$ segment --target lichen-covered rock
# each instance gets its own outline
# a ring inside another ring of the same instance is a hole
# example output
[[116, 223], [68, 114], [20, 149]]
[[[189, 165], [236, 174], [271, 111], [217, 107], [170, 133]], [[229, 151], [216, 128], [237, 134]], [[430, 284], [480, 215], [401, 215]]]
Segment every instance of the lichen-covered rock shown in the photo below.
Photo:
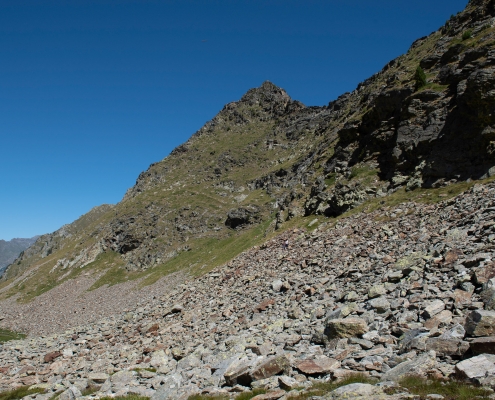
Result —
[[474, 380], [491, 376], [495, 376], [495, 355], [487, 354], [482, 354], [477, 356], [464, 360], [458, 363], [455, 367], [456, 373], [460, 378]]
[[402, 362], [396, 366], [385, 373], [381, 378], [382, 381], [398, 381], [402, 378], [406, 376], [413, 375], [426, 377], [427, 371], [432, 368], [437, 364], [436, 358], [436, 354], [434, 351], [430, 351], [422, 355], [411, 360]]
[[329, 338], [343, 338], [356, 337], [362, 335], [368, 331], [368, 327], [366, 321], [360, 318], [349, 317], [342, 319], [335, 319], [327, 320], [326, 325], [328, 332]]

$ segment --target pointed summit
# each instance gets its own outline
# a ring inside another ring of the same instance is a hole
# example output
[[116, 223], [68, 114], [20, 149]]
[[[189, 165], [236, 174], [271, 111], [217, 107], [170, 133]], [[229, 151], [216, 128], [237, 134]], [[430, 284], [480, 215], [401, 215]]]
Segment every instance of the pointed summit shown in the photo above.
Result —
[[[262, 111], [271, 116], [279, 116], [284, 114], [287, 110], [289, 105], [295, 103], [283, 88], [281, 88], [269, 81], [264, 81], [260, 87], [248, 90], [236, 104], [240, 106], [244, 105], [249, 106], [260, 107]], [[300, 103], [298, 102], [298, 108], [305, 107]]]
[[274, 103], [281, 103], [286, 104], [292, 100], [285, 90], [277, 86], [269, 81], [264, 81], [260, 87], [251, 89], [247, 91], [245, 95], [241, 98], [240, 102], [244, 103], [253, 104], [258, 104], [262, 106], [267, 103], [273, 104]]

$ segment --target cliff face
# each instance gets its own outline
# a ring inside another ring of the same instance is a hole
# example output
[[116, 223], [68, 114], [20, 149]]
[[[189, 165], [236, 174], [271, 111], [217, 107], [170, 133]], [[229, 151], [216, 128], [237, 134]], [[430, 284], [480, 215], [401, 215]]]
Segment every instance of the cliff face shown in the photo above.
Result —
[[[294, 219], [312, 215], [337, 216], [360, 204], [385, 197], [397, 191], [439, 187], [462, 181], [485, 178], [495, 175], [495, 1], [471, 1], [463, 12], [451, 18], [441, 29], [415, 42], [407, 53], [388, 63], [381, 71], [362, 83], [351, 93], [347, 93], [323, 107], [309, 107], [291, 99], [286, 92], [269, 82], [247, 92], [239, 101], [227, 104], [215, 117], [162, 161], [154, 164], [141, 174], [119, 204], [92, 212], [73, 234], [65, 235], [65, 230], [41, 237], [32, 249], [20, 257], [8, 271], [3, 283], [3, 295], [9, 296], [19, 292], [27, 299], [85, 271], [100, 278], [96, 285], [116, 283], [131, 277], [146, 277], [152, 281], [163, 275], [179, 270], [200, 274], [228, 260]], [[419, 66], [424, 71], [426, 81], [421, 83], [414, 77]]]

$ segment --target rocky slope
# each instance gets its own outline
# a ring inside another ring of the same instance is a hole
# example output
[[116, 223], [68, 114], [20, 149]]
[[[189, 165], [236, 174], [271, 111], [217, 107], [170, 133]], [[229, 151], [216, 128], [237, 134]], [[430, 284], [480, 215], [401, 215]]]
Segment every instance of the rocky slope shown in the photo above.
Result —
[[[65, 235], [64, 230], [40, 238], [32, 251], [21, 256], [8, 271], [0, 287], [0, 297], [16, 296], [25, 301], [83, 273], [89, 273], [95, 280], [94, 287], [140, 278], [150, 283], [171, 272], [180, 270], [195, 275], [205, 273], [287, 225], [287, 221], [310, 215], [337, 216], [364, 202], [376, 200], [402, 189], [410, 190], [420, 187], [438, 187], [465, 180], [486, 178], [494, 174], [495, 157], [494, 98], [495, 34], [493, 1], [471, 0], [465, 11], [453, 17], [437, 32], [416, 41], [408, 52], [387, 64], [381, 71], [362, 83], [351, 93], [347, 93], [323, 107], [308, 107], [290, 98], [285, 91], [268, 82], [247, 92], [239, 101], [228, 104], [213, 119], [164, 159], [143, 172], [118, 205], [88, 214], [89, 223], [79, 229], [77, 234]], [[418, 65], [424, 70], [426, 79], [422, 84], [415, 78]]]
[[[495, 292], [494, 245], [495, 235], [494, 132], [495, 0], [471, 0], [465, 11], [451, 18], [440, 30], [415, 42], [409, 51], [349, 93], [323, 107], [308, 107], [290, 98], [286, 92], [267, 81], [227, 106], [185, 143], [141, 175], [119, 204], [100, 206], [52, 234], [42, 236], [10, 266], [0, 284], [2, 326], [31, 333], [30, 339], [5, 343], [0, 350], [0, 388], [40, 384], [49, 392], [36, 397], [46, 400], [59, 391], [63, 400], [74, 399], [89, 385], [97, 385], [97, 396], [137, 393], [157, 399], [184, 399], [197, 392], [231, 394], [254, 386], [275, 390], [271, 398], [289, 398], [281, 391], [361, 372], [386, 382], [399, 380], [404, 374], [463, 378], [495, 387]], [[380, 398], [407, 398], [383, 393], [383, 387], [368, 388]], [[281, 246], [289, 238], [289, 251]]]
[[0, 240], [0, 276], [3, 274], [8, 265], [9, 265], [15, 260], [19, 257], [20, 253], [27, 249], [29, 247], [37, 240], [38, 236], [31, 238], [15, 238], [10, 241]]
[[[357, 372], [367, 374], [384, 382], [396, 381], [406, 374], [466, 378], [490, 386], [495, 385], [495, 282], [495, 183], [476, 185], [460, 196], [437, 204], [406, 203], [341, 219], [335, 226], [327, 225], [308, 232], [296, 229], [243, 253], [223, 267], [169, 290], [118, 315], [111, 316], [91, 325], [82, 325], [58, 334], [5, 343], [0, 350], [0, 387], [5, 389], [23, 384], [46, 388], [49, 393], [37, 395], [38, 400], [50, 398], [54, 392], [63, 392], [61, 398], [79, 397], [87, 385], [95, 385], [98, 391], [91, 396], [138, 394], [157, 399], [186, 399], [194, 393], [222, 393], [233, 396], [240, 391], [261, 387], [272, 390], [272, 399], [287, 398], [286, 390], [309, 387], [318, 381], [341, 378]], [[286, 238], [290, 241], [288, 251], [281, 245]]]

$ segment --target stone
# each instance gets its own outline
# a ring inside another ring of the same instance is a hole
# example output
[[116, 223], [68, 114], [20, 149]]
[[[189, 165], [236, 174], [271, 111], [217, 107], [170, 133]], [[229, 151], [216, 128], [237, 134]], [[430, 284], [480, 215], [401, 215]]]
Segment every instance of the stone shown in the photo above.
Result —
[[439, 313], [433, 317], [429, 319], [424, 323], [424, 327], [430, 330], [431, 330], [438, 327], [450, 324], [451, 321], [453, 316], [451, 311], [447, 310], [444, 310]]
[[127, 386], [133, 385], [137, 385], [138, 383], [135, 376], [136, 372], [125, 370], [121, 370], [123, 371], [119, 371], [114, 374], [110, 376], [110, 382], [112, 383], [112, 387], [115, 388], [121, 388]]
[[57, 358], [63, 355], [62, 354], [62, 353], [58, 351], [54, 352], [52, 352], [45, 355], [44, 357], [44, 361], [45, 363], [49, 363], [56, 359]]
[[490, 264], [480, 267], [476, 268], [474, 272], [474, 277], [475, 281], [478, 285], [482, 285], [485, 284], [491, 279], [495, 277], [495, 263], [490, 263]]
[[260, 211], [258, 207], [253, 205], [253, 206], [244, 207], [240, 207], [235, 209], [231, 209], [228, 213], [225, 223], [226, 226], [232, 229], [237, 229], [257, 222], [261, 218]]
[[101, 384], [105, 382], [109, 377], [109, 375], [105, 373], [99, 372], [97, 373], [92, 373], [88, 374], [88, 380], [96, 384]]
[[177, 395], [180, 389], [182, 382], [182, 378], [180, 374], [169, 374], [164, 380], [162, 384], [156, 391], [151, 398], [151, 400], [174, 400], [178, 398]]
[[390, 310], [390, 302], [386, 299], [388, 298], [381, 296], [383, 297], [378, 297], [373, 299], [369, 301], [370, 306], [375, 309], [378, 313], [384, 313]]
[[341, 364], [339, 361], [325, 356], [321, 356], [315, 359], [311, 359], [303, 360], [297, 363], [296, 364], [296, 368], [306, 375], [320, 375], [327, 374], [336, 369], [340, 368]]
[[386, 295], [387, 291], [384, 285], [373, 285], [368, 291], [368, 295], [369, 299], [373, 299], [378, 297]]
[[273, 290], [277, 292], [278, 292], [282, 289], [283, 285], [283, 284], [282, 280], [275, 280], [271, 285]]
[[341, 338], [356, 337], [362, 335], [368, 331], [368, 327], [366, 321], [360, 318], [348, 317], [349, 318], [339, 319], [327, 320], [326, 324], [328, 331], [328, 337], [332, 339], [335, 338]]
[[332, 391], [327, 395], [326, 394], [325, 399], [338, 400], [348, 400], [346, 399], [365, 400], [378, 399], [378, 397], [383, 398], [387, 397], [384, 392], [382, 388], [370, 384], [360, 383], [355, 383], [343, 386]]
[[456, 289], [453, 294], [454, 302], [455, 306], [458, 308], [468, 305], [471, 303], [472, 294], [466, 291], [458, 289]]
[[462, 339], [466, 336], [466, 332], [463, 326], [459, 324], [455, 324], [451, 329], [445, 331], [440, 337], [444, 339]]
[[476, 380], [477, 379], [495, 375], [495, 355], [487, 354], [483, 354], [464, 360], [456, 364], [455, 369], [456, 374], [459, 378], [464, 379]]
[[279, 385], [281, 389], [289, 391], [294, 389], [300, 386], [300, 382], [289, 376], [283, 375], [278, 377]]
[[432, 368], [436, 365], [436, 354], [433, 350], [426, 353], [411, 360], [405, 361], [399, 364], [385, 373], [381, 378], [382, 381], [398, 381], [402, 378], [409, 375], [426, 376], [427, 371]]
[[470, 347], [470, 343], [457, 339], [444, 339], [440, 337], [436, 338], [427, 338], [426, 343], [426, 350], [433, 350], [440, 356], [462, 356], [468, 351]]
[[250, 374], [253, 380], [264, 379], [280, 373], [287, 370], [290, 366], [290, 362], [285, 355], [273, 357], [263, 362], [252, 370]]
[[74, 386], [70, 386], [69, 388], [60, 394], [59, 399], [62, 400], [74, 400], [77, 398], [82, 397], [82, 393], [81, 392], [78, 388]]
[[151, 356], [150, 365], [153, 367], [159, 368], [160, 367], [168, 364], [169, 360], [168, 356], [167, 356], [163, 350], [159, 350], [152, 353]]
[[431, 302], [424, 308], [423, 315], [425, 319], [429, 319], [431, 318], [445, 309], [445, 303], [441, 300], [435, 300]]
[[491, 336], [487, 337], [482, 337], [473, 339], [469, 344], [471, 350], [473, 354], [477, 355], [482, 354], [495, 354], [495, 336]]
[[495, 311], [477, 310], [473, 311], [467, 316], [465, 326], [466, 333], [471, 336], [490, 336], [495, 334]]
[[267, 390], [277, 388], [279, 387], [279, 381], [278, 376], [273, 376], [271, 377], [251, 382], [251, 388], [254, 389], [263, 389]]
[[240, 384], [245, 386], [249, 386], [252, 380], [252, 379], [249, 373], [250, 369], [252, 366], [252, 361], [248, 360], [247, 358], [243, 358], [232, 363], [224, 373], [224, 377], [226, 382], [229, 386], [235, 386], [236, 384]]

